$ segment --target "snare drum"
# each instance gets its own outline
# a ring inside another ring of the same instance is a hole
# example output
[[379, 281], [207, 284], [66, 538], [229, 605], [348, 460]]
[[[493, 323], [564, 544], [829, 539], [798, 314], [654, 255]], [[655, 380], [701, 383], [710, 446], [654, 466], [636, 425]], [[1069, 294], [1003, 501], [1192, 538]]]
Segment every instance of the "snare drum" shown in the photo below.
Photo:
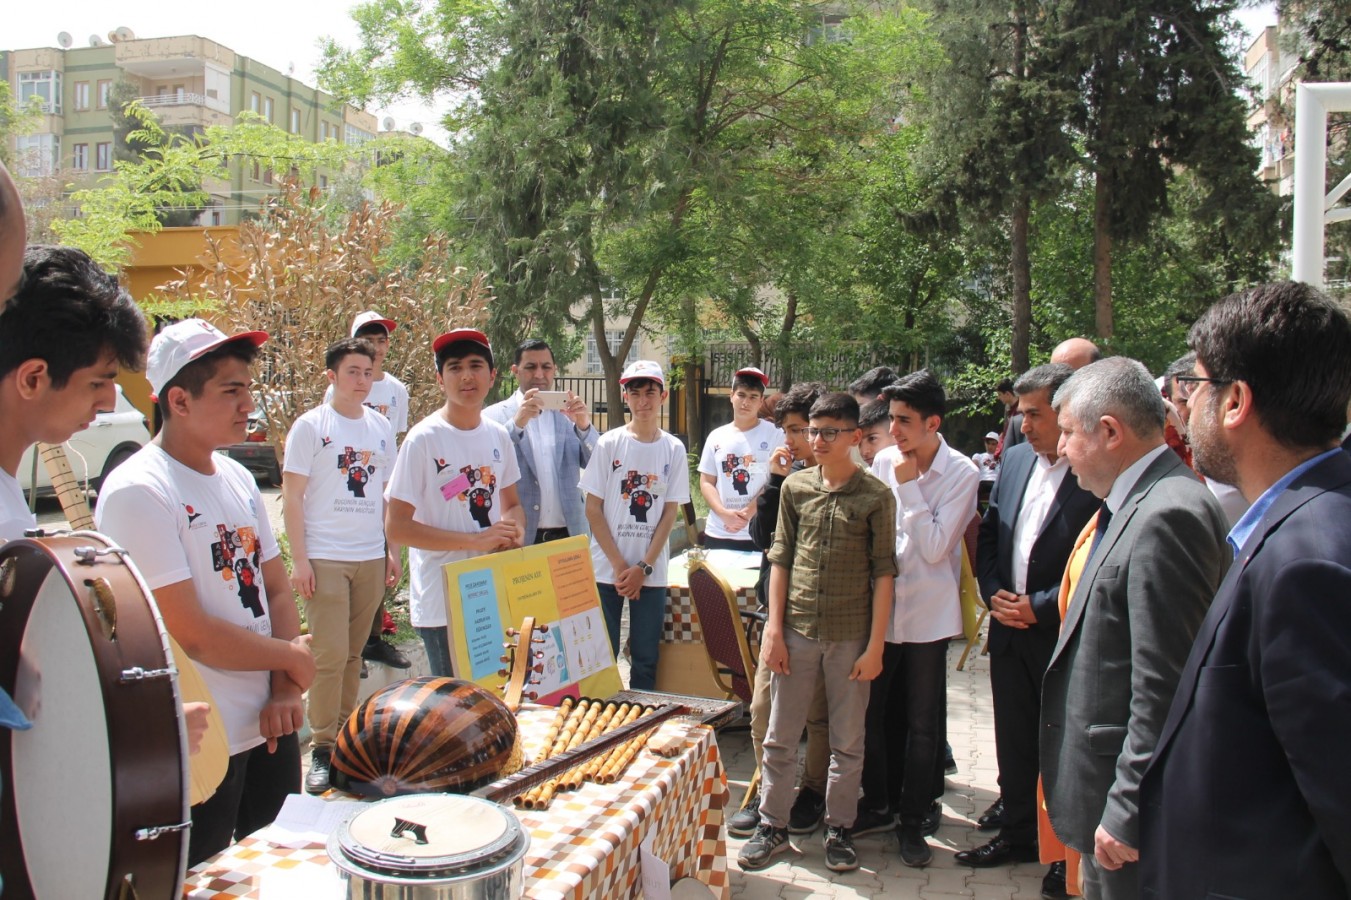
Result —
[[508, 900], [522, 896], [524, 860], [530, 844], [529, 836], [510, 808], [469, 796], [445, 794], [420, 794], [379, 801], [358, 812], [329, 837], [327, 848], [329, 858], [342, 872], [349, 898], [404, 900]]
[[186, 866], [188, 828], [187, 749], [176, 675], [160, 615], [138, 572], [104, 536], [93, 532], [77, 532], [57, 537], [13, 541], [0, 548], [0, 684], [14, 696], [36, 695], [40, 700], [32, 729], [21, 732], [0, 731], [0, 769], [5, 783], [0, 816], [0, 867], [7, 896], [36, 896], [39, 900], [102, 897], [172, 898], [180, 894]]

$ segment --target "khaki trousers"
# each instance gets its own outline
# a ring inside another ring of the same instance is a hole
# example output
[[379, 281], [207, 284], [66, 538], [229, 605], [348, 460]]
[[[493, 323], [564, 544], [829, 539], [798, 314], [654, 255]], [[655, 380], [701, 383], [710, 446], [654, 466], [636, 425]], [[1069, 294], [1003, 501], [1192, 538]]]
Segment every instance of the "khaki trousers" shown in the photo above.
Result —
[[317, 674], [308, 692], [308, 715], [315, 749], [331, 749], [339, 729], [354, 709], [358, 693], [362, 650], [369, 636], [371, 618], [384, 595], [385, 562], [383, 558], [360, 562], [351, 562], [310, 559], [315, 578], [315, 594], [304, 602]]
[[[809, 709], [806, 723], [807, 743], [800, 786], [811, 790], [824, 798], [830, 757], [825, 683], [823, 679], [818, 684]], [[751, 729], [754, 758], [758, 764], [763, 760], [763, 745], [768, 727], [770, 711], [770, 669], [760, 664], [756, 670], [750, 707]]]

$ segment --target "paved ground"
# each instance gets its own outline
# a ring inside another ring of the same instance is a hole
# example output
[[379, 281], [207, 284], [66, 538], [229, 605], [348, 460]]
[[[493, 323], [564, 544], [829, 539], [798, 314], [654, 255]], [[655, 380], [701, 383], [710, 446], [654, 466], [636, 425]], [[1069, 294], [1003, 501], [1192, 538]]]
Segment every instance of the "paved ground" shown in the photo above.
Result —
[[[741, 900], [756, 900], [760, 898], [855, 897], [920, 898], [928, 900], [969, 897], [1005, 900], [1034, 900], [1039, 897], [1045, 866], [1030, 863], [980, 871], [957, 865], [952, 858], [957, 851], [982, 843], [991, 836], [976, 830], [974, 821], [997, 796], [997, 770], [989, 689], [989, 657], [975, 658], [962, 673], [953, 669], [964, 644], [954, 642], [949, 651], [948, 730], [959, 772], [947, 779], [942, 825], [935, 837], [928, 839], [935, 856], [926, 869], [910, 869], [901, 864], [894, 835], [869, 835], [856, 840], [862, 867], [856, 872], [837, 874], [825, 868], [820, 829], [813, 835], [792, 837], [795, 851], [775, 858], [773, 865], [755, 872], [741, 873], [734, 859], [744, 841], [729, 838], [732, 896]], [[725, 732], [718, 739], [737, 806], [754, 768], [748, 732]]]

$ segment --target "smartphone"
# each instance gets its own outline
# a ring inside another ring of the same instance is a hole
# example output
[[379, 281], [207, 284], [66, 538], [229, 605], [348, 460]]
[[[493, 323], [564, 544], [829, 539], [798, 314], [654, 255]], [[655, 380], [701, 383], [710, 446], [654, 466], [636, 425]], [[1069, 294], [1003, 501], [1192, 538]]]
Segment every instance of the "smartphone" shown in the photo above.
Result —
[[567, 392], [559, 391], [541, 391], [536, 394], [536, 398], [540, 401], [544, 410], [556, 410], [560, 411], [565, 408], [568, 398]]

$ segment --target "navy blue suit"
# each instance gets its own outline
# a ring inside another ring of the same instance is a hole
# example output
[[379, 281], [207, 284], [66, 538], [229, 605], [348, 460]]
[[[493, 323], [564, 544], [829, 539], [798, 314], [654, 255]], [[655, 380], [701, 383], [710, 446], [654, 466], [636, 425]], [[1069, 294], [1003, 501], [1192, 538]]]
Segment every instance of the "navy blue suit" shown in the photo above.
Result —
[[[1036, 840], [1036, 783], [1038, 773], [1041, 681], [1057, 640], [1060, 622], [1058, 596], [1064, 569], [1078, 535], [1101, 502], [1079, 486], [1074, 474], [1066, 472], [1030, 553], [1025, 586], [1037, 623], [1026, 629], [1012, 628], [990, 618], [989, 637], [999, 780], [1005, 806], [1003, 836], [1014, 843], [1029, 844]], [[1006, 449], [978, 536], [976, 568], [981, 594], [987, 605], [998, 590], [1015, 591], [1013, 572], [1015, 526], [1023, 512], [1023, 499], [1038, 456], [1029, 443], [1022, 443]]]
[[1240, 551], [1205, 618], [1184, 669], [1151, 764], [1141, 783], [1141, 881], [1145, 895], [1163, 898], [1351, 898], [1351, 580], [1351, 457], [1342, 451], [1301, 475], [1272, 505]]

